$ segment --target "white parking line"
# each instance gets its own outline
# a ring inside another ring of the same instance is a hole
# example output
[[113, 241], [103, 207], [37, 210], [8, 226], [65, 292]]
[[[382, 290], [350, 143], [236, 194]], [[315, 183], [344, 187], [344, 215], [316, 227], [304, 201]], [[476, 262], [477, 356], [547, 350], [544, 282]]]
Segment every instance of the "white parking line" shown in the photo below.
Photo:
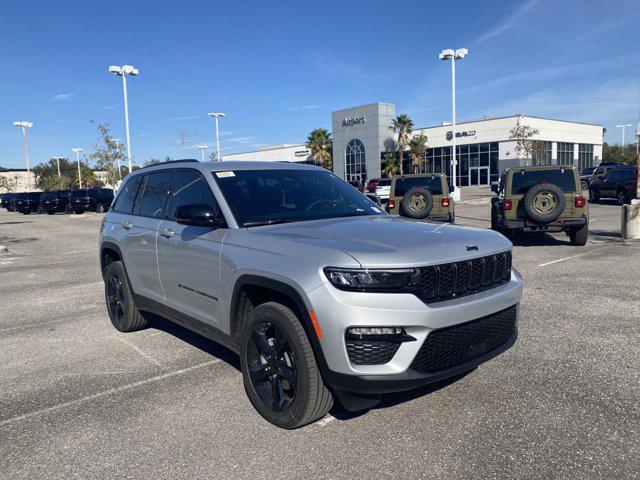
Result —
[[592, 250], [571, 256], [555, 260], [541, 264], [537, 266], [542, 267], [568, 260], [578, 257], [590, 254], [599, 250], [606, 248], [607, 247], [603, 246]]
[[66, 402], [21, 415], [0, 421], [0, 427], [18, 422], [26, 419], [56, 411], [67, 407], [76, 405], [110, 395], [169, 378], [196, 370], [221, 362], [223, 360], [215, 359], [210, 361], [182, 369], [170, 372], [143, 380], [111, 389], [87, 396]]
[[113, 337], [116, 338], [114, 339], [126, 345], [139, 354], [139, 355], [160, 367], [164, 367], [165, 366], [149, 355], [142, 351], [142, 350], [132, 343], [122, 338], [117, 337]]

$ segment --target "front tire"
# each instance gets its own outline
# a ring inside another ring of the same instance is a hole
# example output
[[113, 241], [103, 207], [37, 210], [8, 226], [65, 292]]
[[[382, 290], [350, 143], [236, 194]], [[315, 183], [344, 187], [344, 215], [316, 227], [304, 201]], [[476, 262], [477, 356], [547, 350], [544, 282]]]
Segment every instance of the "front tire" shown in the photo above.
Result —
[[589, 192], [589, 202], [592, 203], [598, 203], [600, 199], [599, 193], [594, 189], [590, 189]]
[[108, 265], [105, 274], [105, 298], [110, 319], [115, 328], [122, 332], [130, 332], [142, 329], [147, 326], [147, 320], [137, 308], [134, 302], [132, 289], [121, 261], [114, 261]]
[[333, 397], [325, 385], [315, 360], [314, 353], [305, 331], [295, 313], [284, 305], [274, 302], [268, 302], [256, 307], [245, 321], [240, 333], [240, 360], [245, 390], [254, 408], [269, 422], [281, 428], [294, 429], [313, 422], [325, 416], [333, 404]]
[[104, 213], [104, 206], [101, 204], [99, 204], [96, 208], [96, 213]]
[[574, 230], [570, 232], [570, 241], [572, 245], [577, 246], [583, 246], [587, 244], [588, 238], [588, 223], [578, 229]]
[[619, 190], [617, 194], [617, 204], [620, 206], [624, 205], [627, 201], [627, 197], [625, 192], [623, 191], [625, 190]]

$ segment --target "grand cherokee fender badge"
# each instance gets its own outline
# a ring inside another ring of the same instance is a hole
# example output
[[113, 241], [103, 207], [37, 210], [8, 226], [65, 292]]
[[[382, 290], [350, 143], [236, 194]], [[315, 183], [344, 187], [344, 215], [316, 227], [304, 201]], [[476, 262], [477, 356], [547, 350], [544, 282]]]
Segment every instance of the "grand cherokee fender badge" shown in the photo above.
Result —
[[466, 250], [469, 251], [477, 251], [479, 250], [478, 246], [474, 245], [466, 245]]

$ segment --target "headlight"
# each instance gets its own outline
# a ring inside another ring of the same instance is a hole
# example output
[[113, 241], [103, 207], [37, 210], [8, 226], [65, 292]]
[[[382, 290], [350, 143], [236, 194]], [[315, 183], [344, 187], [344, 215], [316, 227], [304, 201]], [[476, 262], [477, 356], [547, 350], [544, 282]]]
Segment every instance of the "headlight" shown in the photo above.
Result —
[[331, 283], [337, 288], [342, 290], [357, 291], [390, 292], [396, 292], [412, 290], [417, 287], [419, 280], [419, 274], [416, 269], [347, 269], [328, 267], [324, 271]]

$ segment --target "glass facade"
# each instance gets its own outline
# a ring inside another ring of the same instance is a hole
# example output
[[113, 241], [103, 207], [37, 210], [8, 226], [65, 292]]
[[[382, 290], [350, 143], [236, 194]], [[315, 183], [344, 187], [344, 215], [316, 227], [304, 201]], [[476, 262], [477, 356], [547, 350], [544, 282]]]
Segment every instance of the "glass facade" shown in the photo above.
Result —
[[573, 143], [563, 142], [557, 142], [557, 165], [573, 165], [574, 145]]
[[348, 142], [345, 153], [346, 163], [346, 181], [359, 181], [361, 184], [367, 180], [366, 171], [365, 148], [362, 142], [358, 139], [353, 139]]
[[590, 167], [594, 166], [594, 161], [593, 144], [579, 144], [578, 149], [578, 168], [581, 172], [583, 168]]
[[534, 140], [532, 147], [532, 165], [536, 166], [539, 165], [551, 165], [552, 159], [552, 141], [546, 141]]

